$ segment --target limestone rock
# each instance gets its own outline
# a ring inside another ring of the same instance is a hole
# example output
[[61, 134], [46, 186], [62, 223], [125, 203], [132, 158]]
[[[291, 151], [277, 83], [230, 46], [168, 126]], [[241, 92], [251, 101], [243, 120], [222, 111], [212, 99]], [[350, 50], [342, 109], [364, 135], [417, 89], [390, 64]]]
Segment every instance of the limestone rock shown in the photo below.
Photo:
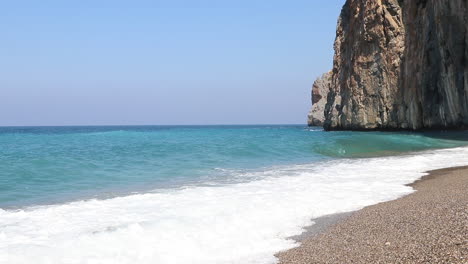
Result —
[[353, 130], [422, 129], [463, 128], [468, 126], [468, 17], [467, 0], [383, 0], [373, 1], [347, 0], [342, 10], [337, 27], [334, 62], [330, 91], [325, 108], [325, 129], [330, 130], [349, 129]]
[[403, 15], [406, 28], [406, 47], [402, 69], [403, 74], [400, 81], [401, 95], [403, 101], [399, 112], [400, 122], [404, 128], [418, 129], [427, 128], [461, 128], [468, 125], [468, 67], [467, 63], [468, 57], [468, 12], [466, 0], [424, 0], [414, 1], [406, 0], [403, 6]]
[[322, 126], [325, 119], [324, 111], [327, 100], [327, 98], [330, 88], [332, 72], [327, 72], [329, 73], [324, 74], [315, 81], [312, 88], [312, 107], [308, 115], [308, 126]]

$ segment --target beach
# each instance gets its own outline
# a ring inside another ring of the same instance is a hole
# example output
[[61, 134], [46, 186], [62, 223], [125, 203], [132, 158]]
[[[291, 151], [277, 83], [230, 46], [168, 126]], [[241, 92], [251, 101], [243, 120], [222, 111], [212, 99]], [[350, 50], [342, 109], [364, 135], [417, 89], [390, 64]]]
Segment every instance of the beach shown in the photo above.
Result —
[[410, 185], [417, 191], [399, 199], [366, 207], [342, 218], [321, 232], [311, 232], [308, 238], [303, 239], [301, 246], [278, 254], [280, 264], [310, 263], [468, 263], [468, 167], [459, 167], [432, 171], [427, 175]]
[[[413, 194], [415, 190], [408, 185], [426, 175], [426, 171], [468, 165], [468, 148], [465, 140], [459, 140], [458, 133], [433, 134], [368, 132], [326, 132], [320, 129], [297, 126], [260, 126], [156, 126], [0, 128], [0, 181], [5, 189], [0, 194], [0, 263], [18, 264], [31, 263], [136, 263], [140, 264], [209, 263], [275, 264], [278, 260], [274, 255], [301, 245], [296, 241], [310, 241], [312, 234], [323, 234], [346, 219], [352, 219], [363, 208]], [[351, 246], [359, 248], [359, 241], [367, 241], [376, 247], [389, 242], [388, 248], [396, 247], [399, 237], [387, 236], [383, 242], [366, 234], [364, 225], [357, 225], [351, 230], [356, 237], [349, 236]], [[330, 245], [340, 248], [340, 243], [332, 240], [322, 243], [326, 260], [336, 256], [336, 263], [343, 263]], [[412, 229], [418, 221], [411, 219], [396, 220], [382, 214], [378, 222], [374, 220], [376, 234], [383, 228], [376, 224], [389, 219], [394, 222], [407, 221]], [[431, 229], [456, 220], [441, 218]], [[314, 263], [292, 255], [301, 263]], [[434, 193], [444, 190], [438, 182]], [[341, 239], [344, 227], [334, 237]], [[464, 191], [467, 187], [457, 183], [457, 187]], [[419, 207], [401, 209], [404, 213]], [[309, 250], [304, 250], [303, 257], [307, 259]], [[361, 252], [372, 252], [365, 247]]]

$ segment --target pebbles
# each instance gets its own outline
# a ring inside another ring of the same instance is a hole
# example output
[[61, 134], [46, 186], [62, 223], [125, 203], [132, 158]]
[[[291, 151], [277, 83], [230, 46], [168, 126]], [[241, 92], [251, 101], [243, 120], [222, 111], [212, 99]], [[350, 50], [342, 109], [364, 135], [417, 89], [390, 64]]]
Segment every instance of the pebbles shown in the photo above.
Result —
[[355, 213], [322, 233], [306, 239], [300, 247], [278, 254], [281, 264], [341, 263], [468, 263], [468, 168], [456, 168], [435, 171], [411, 185], [419, 191], [400, 199], [367, 207]]

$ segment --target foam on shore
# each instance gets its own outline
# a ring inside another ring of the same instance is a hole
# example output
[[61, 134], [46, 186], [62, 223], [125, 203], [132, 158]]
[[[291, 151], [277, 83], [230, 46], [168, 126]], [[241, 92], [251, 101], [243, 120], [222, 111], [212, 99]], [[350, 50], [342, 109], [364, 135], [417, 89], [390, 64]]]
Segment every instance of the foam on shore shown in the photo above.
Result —
[[257, 173], [268, 176], [251, 182], [203, 187], [193, 187], [120, 197], [104, 200], [91, 200], [74, 202], [65, 204], [26, 208], [22, 210], [0, 210], [0, 263], [159, 263], [276, 263], [274, 253], [296, 246], [296, 242], [287, 238], [300, 234], [305, 226], [312, 224], [310, 219], [330, 214], [357, 210], [365, 206], [400, 197], [413, 191], [407, 184], [425, 175], [425, 171], [468, 164], [468, 148], [429, 151], [408, 155], [378, 158], [337, 160], [324, 163], [277, 168]]

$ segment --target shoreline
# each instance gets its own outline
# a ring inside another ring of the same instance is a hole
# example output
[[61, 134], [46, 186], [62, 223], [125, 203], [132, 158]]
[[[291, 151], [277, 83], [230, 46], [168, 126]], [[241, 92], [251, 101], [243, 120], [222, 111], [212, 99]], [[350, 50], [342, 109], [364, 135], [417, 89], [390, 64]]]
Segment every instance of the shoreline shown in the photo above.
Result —
[[355, 212], [324, 216], [313, 220], [315, 224], [306, 228], [306, 233], [291, 238], [301, 243], [300, 247], [277, 253], [279, 264], [319, 263], [468, 263], [468, 166], [452, 167], [430, 171], [423, 177], [408, 185], [414, 188], [415, 192], [397, 199], [369, 206]]
[[351, 216], [355, 211], [350, 212], [339, 213], [327, 215], [312, 219], [314, 224], [304, 227], [305, 231], [302, 234], [289, 237], [297, 242], [301, 243], [306, 241], [312, 237], [319, 235], [325, 232], [330, 228]]

